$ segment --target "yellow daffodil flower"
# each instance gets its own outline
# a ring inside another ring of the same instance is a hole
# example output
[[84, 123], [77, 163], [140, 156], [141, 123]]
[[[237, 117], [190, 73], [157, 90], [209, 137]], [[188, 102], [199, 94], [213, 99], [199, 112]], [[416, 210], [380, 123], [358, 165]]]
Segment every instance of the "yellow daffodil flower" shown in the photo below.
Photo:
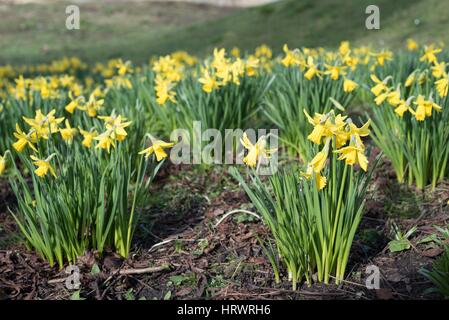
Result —
[[[327, 178], [319, 173], [315, 173], [315, 177], [316, 185], [317, 189], [320, 190], [324, 188], [326, 186], [327, 182]], [[314, 174], [314, 172], [313, 168], [309, 163], [306, 170], [306, 172], [302, 172], [301, 175], [303, 177], [307, 180], [310, 180]]]
[[37, 158], [36, 156], [31, 155], [30, 158], [34, 161], [33, 164], [38, 167], [37, 168], [34, 172], [37, 176], [42, 177], [46, 176], [49, 172], [55, 177], [57, 176], [56, 175], [55, 171], [50, 162], [54, 155], [52, 155], [46, 159], [45, 160]]
[[305, 71], [304, 77], [308, 80], [311, 80], [315, 75], [320, 76], [320, 73], [322, 72], [319, 71], [317, 66], [314, 62], [313, 57], [309, 56], [307, 59], [307, 62], [305, 66], [307, 69], [306, 73]]
[[338, 80], [340, 76], [344, 76], [346, 74], [345, 71], [346, 67], [345, 66], [329, 65], [325, 64], [325, 66], [327, 69], [328, 70], [324, 73], [331, 76], [329, 77], [333, 80]]
[[213, 90], [218, 88], [219, 86], [217, 81], [215, 77], [210, 75], [209, 71], [208, 70], [204, 70], [202, 77], [198, 80], [203, 85], [202, 89], [207, 93], [211, 93]]
[[94, 140], [97, 140], [98, 142], [95, 148], [104, 149], [106, 149], [109, 154], [110, 150], [111, 146], [115, 148], [115, 144], [114, 139], [111, 138], [111, 131], [109, 130], [95, 137]]
[[75, 136], [77, 132], [77, 130], [76, 128], [72, 128], [68, 120], [66, 120], [65, 123], [66, 127], [61, 129], [60, 128], [60, 133], [63, 140], [70, 144], [71, 142], [72, 144], [73, 139]]
[[418, 45], [416, 41], [414, 39], [410, 38], [408, 39], [407, 40], [407, 49], [410, 51], [414, 51], [418, 49]]
[[371, 88], [371, 92], [377, 97], [378, 96], [384, 91], [388, 89], [387, 84], [388, 79], [389, 81], [389, 77], [385, 78], [382, 82], [376, 75], [372, 74], [370, 77], [372, 81], [376, 83], [376, 85], [375, 86]]
[[331, 140], [329, 137], [326, 141], [325, 145], [322, 150], [317, 153], [313, 159], [309, 163], [315, 173], [320, 173], [323, 169], [325, 165], [328, 155], [329, 151], [329, 147]]
[[73, 96], [72, 91], [70, 91], [69, 94], [69, 96], [71, 100], [67, 105], [65, 108], [66, 111], [72, 114], [76, 109], [84, 103], [84, 97], [79, 97], [74, 99]]
[[275, 152], [278, 149], [267, 149], [267, 144], [265, 136], [260, 137], [256, 144], [252, 144], [245, 132], [240, 140], [241, 144], [248, 150], [248, 154], [244, 157], [243, 161], [247, 166], [252, 167], [256, 167], [257, 163], [264, 159], [269, 159], [271, 154]]
[[104, 103], [104, 99], [100, 99], [98, 100], [91, 94], [87, 103], [83, 106], [78, 106], [79, 109], [82, 110], [86, 111], [89, 117], [96, 117], [99, 110], [102, 109]]
[[240, 49], [236, 47], [233, 47], [231, 51], [230, 52], [230, 53], [233, 57], [238, 58], [240, 57]]
[[116, 65], [117, 70], [118, 68], [118, 73], [121, 77], [122, 76], [128, 73], [132, 73], [131, 63], [132, 62], [128, 61], [125, 63], [120, 59], [119, 59]]
[[409, 87], [414, 83], [415, 79], [415, 73], [417, 72], [412, 72], [407, 78], [404, 85], [405, 87]]
[[14, 132], [14, 135], [17, 140], [14, 144], [13, 142], [13, 147], [16, 151], [21, 152], [23, 151], [26, 146], [28, 146], [37, 153], [37, 150], [34, 145], [37, 141], [36, 135], [34, 130], [30, 131], [30, 133], [26, 134], [23, 132], [18, 124], [16, 124], [16, 132]]
[[139, 154], [144, 155], [146, 159], [154, 153], [158, 162], [162, 160], [167, 157], [168, 157], [168, 155], [164, 150], [164, 149], [173, 147], [175, 143], [171, 143], [165, 142], [161, 140], [157, 140], [152, 138], [152, 145], [149, 147], [139, 152]]
[[286, 43], [283, 47], [283, 50], [285, 54], [285, 56], [282, 60], [281, 63], [286, 67], [294, 66], [295, 65], [299, 65], [299, 56], [297, 51], [293, 50], [293, 51], [288, 48], [287, 44]]
[[327, 182], [327, 178], [319, 173], [315, 175], [316, 179], [316, 182], [318, 190], [320, 190], [324, 188], [326, 186]]
[[400, 103], [397, 106], [394, 111], [398, 116], [403, 117], [403, 116], [405, 112], [410, 110], [409, 103], [409, 101], [406, 101], [401, 99]]
[[446, 70], [446, 64], [445, 62], [437, 63], [439, 62], [434, 62], [434, 66], [432, 67], [431, 68], [432, 72], [432, 76], [438, 79], [446, 75], [447, 75]]
[[255, 76], [257, 73], [257, 68], [259, 68], [260, 64], [260, 60], [255, 57], [251, 55], [250, 55], [246, 61], [245, 63], [246, 73], [249, 77]]
[[390, 105], [394, 107], [398, 105], [400, 103], [401, 99], [400, 88], [398, 87], [397, 89], [388, 93], [387, 97], [387, 101]]
[[91, 148], [93, 140], [98, 136], [98, 134], [96, 130], [92, 131], [86, 131], [79, 128], [80, 133], [83, 137], [82, 145], [88, 148]]
[[351, 80], [347, 78], [344, 79], [343, 88], [344, 92], [350, 93], [351, 92], [358, 87], [358, 84], [354, 81]]
[[[368, 161], [364, 153], [364, 149], [362, 147], [358, 147], [356, 140], [352, 141], [350, 145], [337, 150], [334, 152], [341, 154], [338, 160], [345, 160], [345, 163], [349, 165], [359, 164], [360, 167], [365, 171], [367, 171]], [[351, 140], [353, 139], [351, 136]]]
[[385, 62], [385, 61], [389, 61], [392, 60], [393, 54], [391, 51], [386, 50], [382, 50], [380, 53], [376, 54], [375, 55], [377, 64], [381, 66], [383, 66]]
[[1, 175], [5, 172], [6, 168], [6, 158], [5, 160], [6, 155], [2, 156], [1, 154], [0, 156], [0, 175]]
[[349, 41], [342, 41], [340, 44], [339, 49], [338, 49], [340, 54], [343, 56], [345, 56], [350, 53], [350, 45]]
[[449, 81], [448, 77], [447, 75], [442, 78], [436, 81], [435, 82], [436, 88], [438, 93], [440, 97], [446, 97], [448, 93]]
[[157, 75], [155, 81], [156, 100], [159, 105], [164, 105], [167, 101], [168, 100], [174, 103], [176, 103], [176, 98], [175, 100], [176, 93], [170, 89], [174, 88], [174, 84], [168, 79], [163, 79], [163, 77], [159, 75]]
[[424, 52], [422, 56], [420, 57], [420, 61], [428, 61], [429, 63], [433, 63], [437, 62], [437, 59], [436, 54], [440, 53], [443, 50], [439, 48], [435, 48], [434, 45], [429, 45], [431, 46], [424, 46]]

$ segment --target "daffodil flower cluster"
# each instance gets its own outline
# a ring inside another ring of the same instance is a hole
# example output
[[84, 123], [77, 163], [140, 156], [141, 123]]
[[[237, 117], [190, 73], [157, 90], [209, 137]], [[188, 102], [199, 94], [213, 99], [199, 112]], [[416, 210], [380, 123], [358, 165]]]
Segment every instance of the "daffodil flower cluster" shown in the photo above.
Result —
[[[96, 148], [105, 149], [109, 154], [111, 146], [115, 147], [117, 141], [123, 141], [127, 135], [125, 128], [132, 123], [125, 118], [114, 114], [107, 116], [98, 116], [98, 118], [104, 121], [106, 130], [104, 133], [99, 134], [95, 128], [89, 130], [77, 129], [72, 127], [69, 120], [63, 117], [57, 118], [55, 115], [57, 110], [52, 110], [47, 114], [43, 114], [41, 110], [37, 110], [34, 118], [23, 117], [24, 122], [31, 127], [28, 132], [24, 132], [18, 124], [16, 124], [16, 132], [13, 133], [16, 140], [12, 145], [17, 152], [21, 153], [28, 147], [33, 153], [38, 153], [37, 144], [41, 139], [48, 140], [50, 135], [59, 133], [63, 141], [68, 144], [72, 144], [79, 131], [83, 138], [82, 145], [87, 148], [91, 148], [94, 141], [97, 141]], [[43, 177], [49, 172], [55, 176], [55, 171], [51, 166], [50, 162], [54, 156], [47, 157], [45, 160], [37, 158], [34, 154], [30, 156], [38, 168], [35, 172], [39, 177]], [[59, 126], [64, 122], [65, 126]]]
[[114, 113], [109, 116], [99, 116], [98, 118], [104, 121], [106, 130], [102, 133], [97, 135], [92, 131], [88, 134], [84, 134], [83, 145], [90, 145], [91, 141], [94, 140], [98, 141], [95, 148], [104, 149], [109, 153], [112, 145], [115, 149], [117, 141], [118, 142], [125, 140], [127, 133], [125, 128], [129, 126], [132, 122], [121, 116]]
[[[428, 74], [431, 74], [435, 80], [434, 82], [435, 88], [438, 93], [439, 97], [446, 97], [448, 93], [449, 83], [448, 74], [446, 70], [447, 62], [441, 61], [439, 63], [437, 55], [443, 50], [440, 48], [436, 47], [435, 43], [428, 46], [424, 46], [422, 54], [419, 61], [428, 63], [430, 68], [422, 70], [417, 69], [410, 73], [405, 82], [405, 87], [410, 87], [416, 83], [420, 86], [425, 85], [429, 77]], [[413, 51], [419, 48], [415, 42], [416, 46], [417, 47], [413, 46]], [[408, 39], [412, 41], [414, 40]]]
[[322, 189], [326, 186], [327, 180], [323, 173], [326, 164], [329, 157], [335, 154], [339, 155], [338, 160], [344, 160], [347, 165], [353, 165], [358, 164], [362, 170], [367, 171], [368, 160], [365, 154], [365, 147], [361, 138], [369, 135], [369, 129], [370, 121], [366, 122], [363, 126], [359, 128], [353, 123], [351, 119], [339, 114], [335, 115], [333, 111], [326, 114], [322, 114], [316, 113], [312, 118], [305, 110], [304, 112], [309, 122], [313, 127], [313, 131], [309, 134], [308, 139], [318, 146], [324, 146], [313, 158], [308, 164], [306, 171], [302, 175], [305, 179], [310, 179], [315, 176], [318, 189]]
[[29, 100], [32, 104], [35, 93], [39, 93], [40, 97], [45, 100], [52, 99], [59, 99], [63, 94], [63, 90], [67, 89], [77, 95], [80, 95], [83, 89], [81, 85], [76, 81], [74, 77], [69, 75], [45, 77], [29, 78], [24, 78], [23, 75], [14, 80], [14, 84], [8, 84], [8, 91], [16, 100]]
[[[412, 96], [407, 98], [402, 95], [399, 84], [395, 89], [387, 84], [392, 76], [387, 77], [381, 81], [376, 75], [372, 74], [371, 79], [375, 84], [371, 89], [371, 91], [375, 97], [374, 102], [378, 107], [386, 101], [390, 106], [394, 108], [394, 112], [400, 117], [403, 117], [406, 112], [410, 112], [414, 116], [417, 121], [422, 121], [432, 116], [433, 110], [440, 112], [442, 109], [439, 105], [435, 103], [432, 97], [432, 94], [427, 98], [420, 94], [416, 97]], [[412, 80], [408, 79], [405, 84], [406, 88]]]
[[96, 117], [98, 113], [103, 107], [104, 103], [104, 99], [97, 98], [104, 95], [104, 94], [99, 87], [91, 93], [87, 102], [84, 96], [73, 97], [71, 90], [69, 93], [70, 102], [66, 105], [65, 110], [70, 113], [74, 113], [76, 109], [80, 110], [85, 111], [89, 117], [94, 118]]
[[24, 74], [30, 74], [28, 75], [39, 74], [73, 74], [87, 69], [87, 64], [81, 61], [79, 58], [75, 57], [67, 58], [69, 57], [63, 57], [62, 59], [56, 60], [49, 63], [42, 63], [34, 65], [21, 65], [13, 67], [10, 65], [0, 66], [0, 78], [7, 78], [12, 79]]
[[[238, 56], [233, 59], [229, 57], [227, 57], [225, 49], [214, 49], [212, 62], [207, 61], [201, 68], [201, 76], [198, 81], [202, 84], [203, 91], [210, 93], [214, 90], [227, 85], [229, 83], [240, 85], [241, 78], [246, 74], [248, 77], [256, 76], [260, 67], [260, 61], [256, 56], [250, 55], [245, 61]], [[264, 51], [264, 55], [268, 54], [266, 50], [258, 52], [260, 56]], [[238, 55], [235, 51], [233, 55]]]
[[184, 76], [184, 64], [182, 63], [171, 55], [166, 55], [153, 62], [153, 66], [152, 68], [155, 73], [155, 77], [154, 84], [156, 95], [156, 100], [159, 105], [165, 105], [167, 101], [171, 101], [172, 103], [176, 103], [176, 94], [173, 89], [176, 85]]
[[343, 88], [344, 92], [351, 92], [359, 86], [355, 81], [348, 78], [348, 72], [354, 72], [361, 60], [358, 56], [361, 54], [354, 54], [350, 48], [349, 42], [342, 42], [338, 52], [324, 51], [324, 49], [320, 48], [316, 50], [307, 48], [291, 50], [285, 44], [283, 48], [285, 56], [281, 61], [281, 64], [286, 67], [294, 66], [298, 67], [304, 73], [304, 77], [308, 80], [311, 80], [316, 77], [322, 80], [323, 76], [327, 76], [330, 80], [336, 81], [343, 78]]

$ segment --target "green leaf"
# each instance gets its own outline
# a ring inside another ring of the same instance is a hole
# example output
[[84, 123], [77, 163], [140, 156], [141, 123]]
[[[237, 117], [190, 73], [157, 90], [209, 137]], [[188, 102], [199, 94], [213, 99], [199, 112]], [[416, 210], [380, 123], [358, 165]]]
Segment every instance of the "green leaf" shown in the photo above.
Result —
[[335, 107], [341, 111], [345, 111], [345, 109], [338, 101], [331, 97], [328, 99], [333, 103]]
[[172, 296], [172, 295], [171, 291], [169, 291], [164, 295], [163, 300], [170, 300]]
[[422, 239], [417, 242], [418, 244], [422, 244], [431, 242], [435, 242], [439, 240], [437, 235], [436, 234], [432, 234]]
[[70, 300], [85, 300], [85, 298], [82, 298], [80, 295], [80, 290], [76, 290], [78, 291], [73, 292], [70, 298]]
[[98, 265], [96, 263], [92, 266], [91, 273], [93, 275], [100, 273], [101, 271]]
[[169, 278], [170, 282], [172, 282], [175, 286], [179, 286], [185, 281], [189, 279], [189, 277], [188, 276], [180, 275], [174, 275]]
[[410, 241], [406, 239], [402, 239], [400, 240], [393, 240], [388, 243], [388, 247], [391, 253], [392, 252], [399, 252], [410, 249], [411, 245]]

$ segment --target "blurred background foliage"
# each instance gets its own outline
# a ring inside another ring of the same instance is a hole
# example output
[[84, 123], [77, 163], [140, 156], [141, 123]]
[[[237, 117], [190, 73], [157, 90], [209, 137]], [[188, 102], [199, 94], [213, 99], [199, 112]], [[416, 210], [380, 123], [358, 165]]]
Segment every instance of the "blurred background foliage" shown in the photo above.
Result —
[[[89, 62], [100, 61], [116, 57], [132, 60], [137, 63], [148, 61], [149, 57], [168, 53], [178, 50], [186, 50], [194, 54], [203, 54], [215, 47], [231, 48], [235, 46], [250, 50], [264, 42], [279, 52], [285, 42], [291, 47], [302, 46], [336, 46], [341, 40], [350, 40], [354, 45], [367, 44], [394, 47], [401, 46], [409, 36], [421, 42], [448, 40], [447, 28], [449, 24], [449, 1], [431, 0], [377, 0], [375, 4], [380, 8], [381, 30], [366, 30], [365, 25], [365, 9], [373, 2], [369, 0], [282, 0], [260, 6], [246, 7], [221, 6], [188, 2], [138, 0], [87, 0], [70, 2], [45, 0], [24, 1], [0, 0], [0, 64], [45, 62], [61, 56], [77, 56]], [[67, 30], [65, 26], [65, 7], [75, 2], [81, 9], [81, 30]], [[218, 4], [224, 0], [210, 0], [206, 2]]]

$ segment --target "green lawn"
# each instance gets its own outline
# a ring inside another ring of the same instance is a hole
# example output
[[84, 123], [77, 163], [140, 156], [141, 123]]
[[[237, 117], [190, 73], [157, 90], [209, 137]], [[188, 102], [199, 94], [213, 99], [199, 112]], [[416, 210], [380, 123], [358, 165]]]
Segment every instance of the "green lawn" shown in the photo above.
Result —
[[[162, 54], [181, 49], [198, 54], [203, 54], [217, 46], [230, 48], [235, 45], [249, 50], [264, 42], [279, 50], [285, 42], [292, 46], [335, 46], [342, 40], [348, 39], [357, 44], [385, 45], [395, 47], [402, 45], [406, 38], [413, 37], [420, 41], [449, 40], [449, 1], [430, 0], [285, 0], [276, 3], [254, 8], [235, 10], [179, 3], [131, 3], [115, 2], [109, 3], [95, 2], [81, 5], [81, 31], [69, 31], [65, 29], [65, 4], [60, 1], [45, 5], [29, 4], [12, 7], [0, 11], [0, 62], [16, 63], [47, 60], [64, 55], [77, 55], [89, 61], [101, 60], [119, 56], [138, 62], [146, 61], [152, 54]], [[365, 7], [370, 4], [376, 4], [380, 7], [381, 19], [381, 30], [366, 30], [365, 25]]]

